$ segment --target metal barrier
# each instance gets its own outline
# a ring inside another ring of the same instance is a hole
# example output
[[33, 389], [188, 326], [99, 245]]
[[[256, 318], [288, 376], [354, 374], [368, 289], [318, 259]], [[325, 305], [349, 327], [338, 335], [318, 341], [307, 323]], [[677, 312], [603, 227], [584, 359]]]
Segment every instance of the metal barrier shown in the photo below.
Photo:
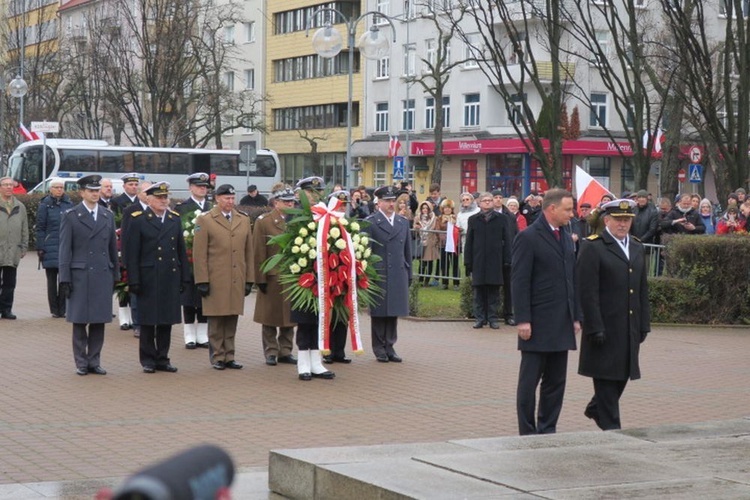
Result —
[[[412, 266], [413, 279], [418, 281], [426, 286], [441, 286], [445, 288], [458, 288], [459, 280], [465, 276], [463, 260], [463, 246], [461, 241], [457, 242], [458, 253], [445, 253], [445, 246], [446, 231], [411, 229], [411, 247], [413, 259]], [[423, 259], [428, 256], [428, 260]]]
[[665, 264], [664, 257], [661, 252], [665, 247], [664, 245], [652, 244], [644, 244], [647, 261], [646, 263], [647, 267], [647, 277], [653, 277], [662, 276]]

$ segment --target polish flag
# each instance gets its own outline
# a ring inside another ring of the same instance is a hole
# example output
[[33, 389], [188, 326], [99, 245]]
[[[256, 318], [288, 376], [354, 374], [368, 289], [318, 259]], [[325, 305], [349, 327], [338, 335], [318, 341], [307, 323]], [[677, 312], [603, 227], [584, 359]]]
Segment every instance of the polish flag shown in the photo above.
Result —
[[588, 202], [592, 207], [596, 207], [600, 202], [602, 197], [606, 194], [612, 195], [614, 197], [602, 184], [597, 181], [586, 172], [581, 167], [576, 165], [576, 175], [575, 179], [577, 199], [577, 204], [579, 208], [582, 204]]
[[36, 140], [40, 140], [44, 139], [44, 134], [40, 132], [32, 132], [27, 129], [23, 123], [20, 123], [19, 130], [20, 134], [24, 137], [26, 141]]
[[644, 151], [648, 149], [652, 136], [654, 141], [653, 144], [652, 157], [661, 157], [663, 148], [663, 145], [666, 140], [663, 129], [659, 128], [654, 136], [650, 130], [645, 131], [642, 139], [643, 147]]
[[388, 153], [388, 157], [393, 157], [397, 156], [401, 147], [401, 144], [397, 136], [390, 136], [389, 141]]

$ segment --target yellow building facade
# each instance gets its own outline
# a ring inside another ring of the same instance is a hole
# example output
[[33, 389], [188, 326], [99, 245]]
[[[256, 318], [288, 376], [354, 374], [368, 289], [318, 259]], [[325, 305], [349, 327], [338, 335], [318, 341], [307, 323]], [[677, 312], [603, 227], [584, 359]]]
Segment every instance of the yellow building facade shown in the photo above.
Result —
[[[332, 2], [345, 18], [329, 11], [312, 16], [320, 7], [330, 7], [331, 2], [296, 0], [268, 0], [266, 7], [269, 25], [266, 30], [266, 122], [269, 126], [264, 145], [280, 154], [283, 179], [289, 183], [310, 175], [322, 176], [328, 184], [340, 183], [352, 185], [349, 169], [345, 166], [347, 146], [347, 109], [349, 76], [348, 59], [347, 26], [341, 20], [359, 17], [363, 2]], [[316, 55], [312, 45], [312, 37], [328, 15], [343, 38], [342, 52], [331, 60]], [[353, 76], [352, 141], [362, 137], [363, 85], [360, 55], [356, 50]]]

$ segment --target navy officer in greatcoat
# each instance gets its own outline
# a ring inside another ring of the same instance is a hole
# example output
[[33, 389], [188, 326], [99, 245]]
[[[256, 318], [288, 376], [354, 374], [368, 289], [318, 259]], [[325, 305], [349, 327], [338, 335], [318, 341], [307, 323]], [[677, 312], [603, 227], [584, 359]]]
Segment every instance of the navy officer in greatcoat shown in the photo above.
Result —
[[370, 224], [363, 230], [370, 235], [373, 242], [371, 247], [373, 254], [380, 256], [382, 260], [374, 265], [382, 279], [383, 295], [377, 298], [370, 310], [371, 320], [371, 332], [373, 352], [378, 362], [402, 362], [402, 358], [393, 350], [397, 339], [397, 324], [399, 316], [409, 315], [409, 288], [412, 277], [411, 265], [412, 261], [409, 224], [407, 219], [395, 212], [395, 200], [398, 193], [393, 186], [383, 186], [374, 191], [377, 201], [377, 210], [365, 220]]
[[78, 374], [85, 377], [89, 372], [105, 376], [106, 370], [100, 366], [100, 356], [104, 341], [104, 324], [112, 322], [112, 292], [119, 269], [114, 216], [111, 212], [98, 205], [101, 175], [89, 175], [78, 180], [82, 202], [64, 213], [61, 218], [59, 260], [60, 293], [67, 298], [66, 320], [73, 325], [73, 352]]
[[126, 241], [126, 263], [130, 291], [139, 298], [139, 322], [141, 326], [139, 341], [139, 359], [145, 373], [153, 373], [157, 371], [176, 372], [177, 368], [170, 363], [169, 352], [172, 325], [181, 322], [180, 292], [190, 281], [190, 273], [179, 213], [169, 210], [169, 182], [157, 182], [146, 190], [148, 209], [132, 213]]
[[635, 202], [628, 199], [612, 201], [602, 206], [605, 229], [598, 235], [592, 235], [582, 242], [579, 253], [577, 269], [581, 307], [583, 311], [583, 332], [579, 362], [579, 374], [593, 378], [594, 395], [583, 413], [595, 421], [602, 430], [621, 429], [619, 401], [628, 381], [640, 378], [639, 357], [640, 346], [650, 330], [650, 311], [644, 247], [637, 239], [629, 234], [634, 217]]

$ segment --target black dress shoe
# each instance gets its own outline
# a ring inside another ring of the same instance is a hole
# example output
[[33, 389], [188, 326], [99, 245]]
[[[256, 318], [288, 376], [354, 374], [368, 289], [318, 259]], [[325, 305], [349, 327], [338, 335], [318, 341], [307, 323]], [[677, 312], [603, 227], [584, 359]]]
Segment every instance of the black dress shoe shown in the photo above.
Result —
[[82, 376], [84, 376], [88, 374], [88, 369], [82, 368], [78, 368], [76, 371], [77, 375]]
[[479, 329], [483, 328], [484, 324], [482, 321], [476, 321], [474, 325], [473, 326], [474, 329]]
[[65, 316], [60, 314], [54, 313], [53, 312], [52, 317], [57, 319], [58, 318], [62, 318]]
[[274, 366], [277, 365], [277, 357], [274, 355], [270, 355], [266, 357], [266, 364], [270, 366]]
[[191, 350], [196, 349], [197, 345], [195, 342], [188, 342], [185, 346], [185, 348]]
[[120, 330], [129, 330], [133, 327], [129, 324], [121, 324], [120, 326]]
[[168, 365], [162, 365], [156, 366], [156, 371], [161, 371], [173, 373], [178, 371], [177, 367], [174, 366], [170, 364], [166, 364]]
[[322, 358], [323, 363], [327, 364], [331, 364], [334, 363], [333, 357], [330, 355], [323, 355]]
[[499, 329], [500, 327], [499, 323], [495, 322], [490, 322], [489, 325], [491, 329]]
[[225, 367], [231, 369], [242, 369], [243, 365], [236, 362], [237, 361], [232, 360], [225, 363]]
[[208, 349], [210, 346], [208, 342], [204, 343], [199, 343], [198, 342], [197, 347], [202, 348]]
[[331, 362], [341, 363], [346, 364], [352, 363], [352, 359], [345, 356], [331, 356]]
[[212, 366], [214, 369], [219, 370], [224, 370], [225, 368], [226, 367], [224, 362], [222, 361], [218, 361], [214, 363], [213, 362]]
[[305, 381], [309, 381], [312, 380], [312, 375], [313, 374], [305, 372], [307, 373], [303, 373], [299, 374], [298, 378], [301, 380]]
[[146, 366], [144, 367], [143, 368], [143, 372], [146, 373], [151, 374], [155, 373], [155, 369], [154, 367]]
[[7, 312], [2, 313], [1, 317], [4, 319], [12, 320], [16, 320], [17, 318], [17, 316], [11, 312], [9, 311]]
[[89, 367], [88, 370], [89, 373], [94, 373], [98, 375], [106, 375], [107, 371], [100, 366], [95, 366], [97, 367]]
[[388, 355], [388, 360], [391, 362], [397, 363], [401, 363], [403, 361], [401, 357], [396, 354], [391, 354], [393, 355]]
[[386, 363], [389, 362], [389, 357], [386, 355], [380, 355], [376, 356], [377, 361], [380, 362]]
[[326, 371], [318, 374], [312, 372], [312, 377], [314, 378], [329, 379], [329, 380], [335, 378], [335, 373], [330, 371]]
[[510, 318], [506, 318], [505, 321], [506, 325], [512, 326], [516, 326], [517, 324], [514, 318], [512, 317], [508, 317]]
[[277, 361], [280, 363], [291, 364], [296, 365], [297, 363], [297, 358], [290, 354], [288, 355], [279, 357]]

